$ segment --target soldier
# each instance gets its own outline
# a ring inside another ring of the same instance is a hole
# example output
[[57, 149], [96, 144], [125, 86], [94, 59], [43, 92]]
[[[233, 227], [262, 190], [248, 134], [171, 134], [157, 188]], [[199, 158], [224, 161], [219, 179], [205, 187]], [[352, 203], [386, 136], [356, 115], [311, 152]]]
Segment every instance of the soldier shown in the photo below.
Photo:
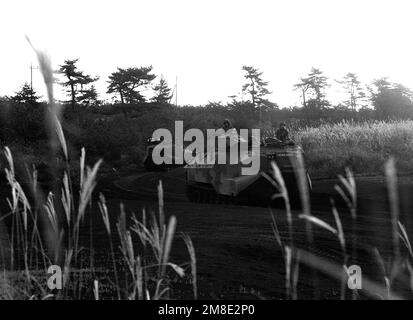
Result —
[[238, 138], [238, 134], [236, 129], [234, 128], [233, 127], [229, 119], [224, 119], [222, 127], [216, 130], [214, 134], [210, 137], [208, 138], [212, 138], [219, 137], [224, 138], [228, 137], [231, 139], [229, 140], [234, 140], [238, 141], [237, 136]]
[[222, 135], [226, 135], [230, 136], [234, 134], [237, 134], [236, 129], [232, 127], [230, 120], [226, 119], [224, 119], [222, 127], [217, 130], [216, 133], [217, 136]]
[[286, 129], [286, 125], [285, 122], [281, 122], [280, 125], [279, 129], [276, 132], [276, 138], [282, 142], [284, 142], [285, 143], [290, 141], [289, 135], [289, 131]]
[[[229, 119], [224, 119], [222, 126], [213, 133], [212, 135], [208, 134], [208, 141], [210, 141], [216, 139], [225, 139], [225, 145], [227, 146], [231, 146], [239, 142], [239, 139], [237, 131], [232, 125]], [[218, 143], [214, 145], [218, 148]]]

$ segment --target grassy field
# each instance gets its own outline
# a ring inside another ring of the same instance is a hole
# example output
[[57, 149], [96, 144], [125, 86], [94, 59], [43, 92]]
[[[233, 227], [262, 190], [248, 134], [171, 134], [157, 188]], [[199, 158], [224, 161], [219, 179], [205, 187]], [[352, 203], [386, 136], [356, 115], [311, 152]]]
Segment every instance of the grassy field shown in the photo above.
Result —
[[383, 174], [383, 164], [391, 155], [395, 158], [399, 172], [409, 172], [413, 171], [413, 162], [411, 157], [413, 149], [413, 121], [407, 120], [405, 121], [381, 122], [370, 122], [358, 123], [344, 122], [337, 124], [327, 124], [314, 128], [307, 127], [294, 133], [294, 137], [298, 143], [302, 146], [305, 152], [307, 166], [310, 172], [314, 176], [319, 176], [323, 177], [328, 176], [333, 177], [339, 172], [343, 172], [345, 167], [349, 167], [357, 174]]

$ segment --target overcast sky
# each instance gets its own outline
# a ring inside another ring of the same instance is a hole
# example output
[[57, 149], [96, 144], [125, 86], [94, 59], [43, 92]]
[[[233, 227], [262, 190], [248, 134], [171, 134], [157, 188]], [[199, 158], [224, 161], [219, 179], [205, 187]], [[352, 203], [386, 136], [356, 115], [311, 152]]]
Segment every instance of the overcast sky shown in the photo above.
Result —
[[[209, 101], [225, 101], [228, 96], [239, 93], [243, 82], [241, 65], [252, 65], [264, 72], [263, 78], [269, 81], [270, 89], [273, 93], [270, 98], [282, 106], [298, 104], [300, 100], [298, 93], [292, 90], [294, 83], [314, 66], [324, 71], [331, 79], [338, 79], [348, 72], [357, 72], [362, 81], [368, 82], [384, 75], [413, 89], [413, 55], [412, 34], [413, 30], [412, 1], [328, 0], [248, 1], [210, 0], [206, 1], [186, 0], [141, 1], [135, 0], [98, 1], [86, 0], [49, 1], [33, 0], [2, 0], [0, 4], [1, 19], [0, 24], [1, 57], [0, 62], [0, 95], [11, 95], [22, 83], [30, 81], [30, 63], [36, 64], [36, 59], [24, 36], [30, 37], [34, 45], [47, 51], [56, 67], [66, 59], [79, 58], [79, 68], [87, 73], [101, 76], [96, 86], [100, 93], [105, 93], [107, 76], [118, 67], [127, 67], [153, 65], [156, 75], [162, 74], [173, 88], [178, 77], [178, 104], [203, 104]], [[39, 72], [35, 69], [33, 78], [35, 89], [44, 95], [43, 86]], [[330, 89], [330, 98], [337, 98], [336, 87]], [[56, 87], [58, 93], [62, 88]]]

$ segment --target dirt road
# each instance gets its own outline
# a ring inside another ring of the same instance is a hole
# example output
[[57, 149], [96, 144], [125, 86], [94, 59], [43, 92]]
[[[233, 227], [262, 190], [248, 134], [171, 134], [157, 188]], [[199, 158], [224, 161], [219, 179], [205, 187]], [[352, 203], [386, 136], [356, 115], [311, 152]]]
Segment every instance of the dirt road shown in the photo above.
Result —
[[[213, 204], [203, 204], [186, 202], [184, 195], [184, 178], [179, 170], [166, 174], [158, 173], [152, 174], [140, 173], [117, 180], [112, 188], [106, 188], [106, 194], [109, 200], [110, 212], [118, 212], [119, 203], [123, 202], [128, 212], [139, 212], [144, 208], [156, 210], [157, 206], [155, 197], [158, 180], [162, 179], [165, 192], [165, 210], [168, 215], [176, 215], [178, 222], [178, 232], [188, 233], [193, 240], [196, 250], [201, 297], [218, 298], [284, 298], [285, 273], [281, 250], [276, 242], [272, 231], [270, 209], [263, 207], [254, 207]], [[359, 202], [357, 226], [357, 259], [351, 262], [361, 266], [364, 273], [373, 279], [382, 280], [382, 274], [373, 254], [373, 248], [378, 248], [380, 253], [385, 257], [391, 256], [391, 232], [386, 190], [384, 179], [375, 177], [357, 179]], [[303, 265], [300, 270], [298, 296], [304, 298], [337, 298], [339, 291], [339, 282], [319, 274], [318, 290], [313, 290], [312, 273]], [[313, 182], [312, 214], [334, 225], [329, 199], [337, 196], [334, 187], [336, 180], [323, 180]], [[341, 262], [341, 253], [337, 238], [315, 226], [314, 231], [315, 240], [313, 249], [318, 255], [336, 262]], [[413, 238], [410, 211], [412, 204], [413, 185], [411, 177], [399, 178], [402, 222], [406, 225], [409, 235]], [[298, 216], [300, 212], [294, 210], [294, 238], [297, 246], [306, 248], [307, 244], [304, 223]], [[343, 204], [338, 201], [338, 207], [345, 231], [348, 236], [347, 242], [351, 243], [351, 223], [350, 214]], [[188, 256], [183, 245], [183, 241], [178, 239], [174, 245], [174, 258], [178, 261], [189, 261]], [[287, 239], [287, 232], [284, 210], [280, 209], [273, 209], [282, 236]]]

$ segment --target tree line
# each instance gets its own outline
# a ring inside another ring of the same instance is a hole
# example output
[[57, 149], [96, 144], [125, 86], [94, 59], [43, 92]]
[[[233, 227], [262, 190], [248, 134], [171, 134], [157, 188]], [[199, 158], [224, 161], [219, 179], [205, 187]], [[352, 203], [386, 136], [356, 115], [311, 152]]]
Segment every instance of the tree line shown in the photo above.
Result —
[[[294, 85], [294, 90], [300, 94], [301, 100], [301, 108], [304, 114], [309, 118], [314, 114], [319, 114], [324, 111], [351, 112], [356, 116], [358, 112], [365, 114], [368, 107], [373, 107], [377, 117], [382, 119], [395, 118], [413, 118], [413, 91], [400, 83], [390, 82], [386, 77], [374, 80], [371, 84], [363, 86], [356, 73], [349, 72], [342, 79], [333, 81], [341, 85], [346, 95], [346, 99], [335, 105], [326, 99], [326, 91], [331, 85], [331, 80], [319, 69], [313, 68], [305, 77], [301, 77], [298, 82]], [[268, 89], [268, 82], [262, 80], [262, 73], [257, 69], [252, 67], [244, 66], [245, 78], [248, 82], [243, 86], [243, 92], [249, 93], [252, 104], [255, 108], [259, 108], [260, 120], [262, 111], [270, 108], [278, 108], [278, 105], [269, 101], [265, 98], [270, 92]], [[295, 110], [297, 106], [290, 108], [290, 110]]]
[[[145, 103], [146, 99], [142, 92], [150, 87], [153, 81], [157, 76], [152, 73], [153, 67], [149, 66], [147, 67], [141, 67], [119, 68], [109, 76], [107, 90], [107, 94], [118, 95], [121, 104], [128, 104]], [[78, 59], [73, 60], [66, 60], [63, 65], [60, 65], [59, 73], [63, 75], [66, 80], [60, 83], [68, 89], [68, 93], [71, 99], [71, 105], [79, 104], [96, 106], [102, 103], [99, 101], [97, 92], [93, 83], [99, 79], [99, 77], [93, 77], [84, 73], [83, 71], [79, 71], [76, 65]], [[165, 79], [161, 75], [159, 83], [152, 87], [154, 94], [151, 101], [162, 104], [169, 103], [172, 95], [169, 87]]]
[[[129, 104], [146, 103], [148, 99], [141, 93], [151, 88], [153, 91], [153, 97], [149, 100], [155, 103], [162, 104], [169, 103], [172, 96], [172, 91], [165, 79], [161, 76], [159, 82], [153, 85], [153, 80], [157, 77], [152, 72], [153, 68], [151, 65], [146, 67], [141, 67], [119, 68], [109, 76], [107, 88], [107, 93], [118, 97], [121, 104]], [[61, 76], [63, 80], [55, 78], [55, 82], [63, 86], [70, 100], [64, 102], [73, 106], [77, 105], [90, 106], [97, 106], [103, 103], [100, 99], [94, 84], [100, 77], [87, 74], [83, 71], [79, 70], [77, 64], [79, 59], [72, 60], [65, 60], [64, 62], [55, 73]], [[36, 91], [26, 82], [10, 99], [16, 102], [31, 104], [38, 104], [41, 97], [37, 95]]]
[[[326, 110], [346, 111], [356, 113], [372, 106], [377, 115], [381, 118], [413, 117], [413, 91], [400, 83], [394, 83], [385, 78], [374, 80], [370, 85], [362, 85], [356, 73], [349, 72], [340, 80], [329, 79], [320, 69], [312, 68], [306, 76], [300, 78], [293, 88], [301, 98], [301, 110], [308, 117]], [[123, 105], [145, 104], [149, 102], [157, 104], [170, 104], [173, 93], [166, 80], [161, 76], [158, 82], [153, 83], [157, 77], [153, 72], [153, 66], [119, 68], [110, 74], [107, 81], [107, 89], [106, 93], [112, 95], [116, 101]], [[268, 89], [269, 83], [263, 79], [263, 72], [252, 66], [242, 66], [245, 82], [241, 89], [242, 96], [233, 95], [230, 105], [246, 113], [248, 108], [257, 114], [260, 122], [267, 111], [280, 109], [278, 105], [267, 98], [272, 92]], [[56, 72], [64, 79], [55, 81], [64, 87], [69, 98], [68, 102], [72, 107], [76, 105], [89, 106], [98, 106], [102, 104], [94, 84], [100, 78], [85, 73], [77, 68], [78, 59], [64, 61]], [[40, 98], [35, 91], [29, 84], [25, 83], [10, 99], [17, 102], [29, 104], [37, 104]], [[340, 84], [346, 95], [346, 100], [334, 105], [327, 99], [326, 92], [333, 82]], [[152, 96], [149, 100], [144, 93], [152, 89]], [[298, 108], [296, 106], [289, 109]]]

